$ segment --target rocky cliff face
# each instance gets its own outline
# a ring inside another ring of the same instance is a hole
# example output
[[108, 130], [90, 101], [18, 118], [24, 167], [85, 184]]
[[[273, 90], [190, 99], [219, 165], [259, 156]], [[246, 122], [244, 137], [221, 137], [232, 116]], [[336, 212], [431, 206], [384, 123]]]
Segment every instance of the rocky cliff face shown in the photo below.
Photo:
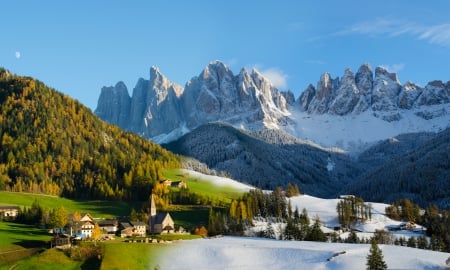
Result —
[[128, 124], [131, 101], [127, 88], [123, 82], [118, 82], [115, 86], [107, 87], [103, 87], [99, 98], [97, 108], [95, 112], [99, 117], [106, 121], [111, 123], [122, 127]]
[[[346, 70], [342, 78], [331, 79], [331, 75], [327, 73], [323, 74], [317, 84], [317, 90], [311, 85], [303, 92], [299, 98], [300, 110], [312, 114], [328, 114], [337, 115], [358, 114], [370, 109], [375, 112], [394, 112], [400, 109], [408, 109], [426, 106], [446, 103], [450, 102], [450, 82], [434, 81], [427, 84], [423, 89], [415, 84], [408, 82], [402, 86], [398, 79], [397, 74], [388, 72], [387, 70], [381, 67], [376, 67], [374, 76], [369, 65], [366, 64], [361, 66], [355, 76], [350, 69]], [[394, 117], [389, 117], [383, 120], [393, 121], [398, 120]]]
[[[258, 129], [265, 126], [272, 127], [285, 124], [288, 113], [288, 103], [293, 104], [295, 99], [292, 93], [288, 92], [282, 93], [255, 69], [250, 73], [244, 68], [238, 75], [234, 75], [230, 69], [218, 60], [209, 64], [200, 74], [187, 82], [184, 89], [168, 80], [156, 67], [151, 67], [149, 80], [139, 79], [131, 98], [125, 90], [129, 106], [114, 106], [119, 98], [115, 87], [104, 87], [98, 103], [96, 114], [106, 121], [116, 124], [126, 129], [157, 141], [175, 139], [187, 131], [206, 123], [217, 121], [223, 121], [253, 129]], [[119, 114], [123, 116], [123, 120], [117, 121]]]

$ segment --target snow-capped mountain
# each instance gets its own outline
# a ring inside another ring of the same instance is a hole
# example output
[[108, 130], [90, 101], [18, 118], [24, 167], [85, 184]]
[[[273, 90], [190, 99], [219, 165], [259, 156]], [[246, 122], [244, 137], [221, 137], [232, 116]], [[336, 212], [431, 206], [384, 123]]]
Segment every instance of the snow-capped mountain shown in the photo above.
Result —
[[338, 78], [332, 79], [329, 73], [323, 74], [317, 84], [317, 89], [311, 85], [304, 91], [300, 97], [300, 110], [308, 112], [310, 114], [317, 114], [346, 115], [350, 113], [359, 114], [367, 110], [386, 112], [391, 112], [390, 117], [383, 116], [383, 119], [389, 121], [397, 121], [401, 117], [398, 113], [398, 109], [408, 109], [440, 104], [449, 103], [450, 99], [450, 81], [445, 84], [441, 81], [433, 81], [429, 83], [423, 88], [412, 83], [408, 82], [402, 86], [396, 74], [388, 72], [385, 68], [377, 67], [374, 76], [370, 66], [366, 64], [360, 67], [355, 76], [350, 69], [346, 70], [342, 78]]
[[448, 128], [450, 121], [450, 82], [433, 81], [422, 87], [410, 82], [402, 85], [395, 73], [391, 73], [381, 67], [377, 67], [374, 73], [368, 64], [362, 65], [355, 74], [348, 68], [343, 76], [334, 78], [328, 73], [323, 73], [315, 87], [311, 83], [296, 100], [291, 92], [280, 92], [271, 82], [255, 69], [250, 72], [243, 68], [236, 76], [226, 65], [218, 61], [213, 61], [197, 76], [188, 81], [184, 88], [171, 82], [153, 66], [150, 71], [150, 80], [140, 78], [130, 97], [124, 84], [120, 82], [114, 87], [103, 87], [95, 113], [103, 119], [159, 143], [171, 141], [201, 125], [212, 122], [227, 122], [237, 127], [252, 130], [259, 130], [264, 128], [281, 129], [299, 138], [311, 140], [326, 147], [338, 147], [351, 151], [358, 151], [377, 141], [404, 133], [427, 131], [436, 132]]

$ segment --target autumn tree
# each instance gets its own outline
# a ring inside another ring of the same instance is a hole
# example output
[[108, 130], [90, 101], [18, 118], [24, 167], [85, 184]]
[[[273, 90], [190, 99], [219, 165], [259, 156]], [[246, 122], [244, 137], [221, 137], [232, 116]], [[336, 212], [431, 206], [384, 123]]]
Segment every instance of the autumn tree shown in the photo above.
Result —
[[94, 225], [94, 227], [92, 231], [92, 239], [95, 241], [97, 241], [100, 237], [102, 233], [102, 232], [97, 222]]
[[68, 212], [65, 210], [63, 206], [59, 206], [61, 207], [54, 208], [51, 213], [50, 219], [51, 221], [51, 225], [55, 228], [62, 228], [66, 226], [69, 222], [68, 216]]

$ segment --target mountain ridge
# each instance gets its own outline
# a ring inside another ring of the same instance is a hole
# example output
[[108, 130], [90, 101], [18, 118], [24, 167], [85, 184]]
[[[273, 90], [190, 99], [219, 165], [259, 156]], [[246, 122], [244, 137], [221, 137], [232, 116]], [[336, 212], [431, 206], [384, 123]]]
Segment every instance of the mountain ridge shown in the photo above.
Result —
[[[432, 81], [423, 88], [409, 81], [401, 86], [397, 74], [388, 72], [385, 68], [377, 67], [374, 73], [369, 64], [362, 65], [354, 75], [350, 68], [345, 70], [343, 77], [332, 78], [331, 74], [325, 73], [321, 75], [316, 87], [310, 84], [296, 100], [291, 91], [283, 92], [272, 85], [270, 81], [255, 69], [250, 72], [243, 68], [236, 76], [225, 64], [219, 61], [213, 61], [206, 66], [201, 73], [187, 82], [184, 88], [172, 83], [155, 67], [151, 67], [149, 80], [139, 79], [131, 97], [123, 94], [123, 90], [112, 87], [103, 87], [95, 113], [103, 119], [158, 143], [170, 142], [201, 125], [216, 121], [228, 122], [236, 127], [252, 130], [259, 130], [265, 128], [282, 129], [298, 138], [312, 140], [327, 147], [337, 146], [349, 151], [358, 151], [379, 140], [405, 133], [427, 131], [436, 132], [446, 128], [450, 119], [450, 111], [446, 105], [450, 102], [450, 82]], [[345, 134], [340, 135], [339, 126], [332, 127], [328, 123], [322, 128], [317, 126], [311, 127], [308, 118], [320, 119], [328, 118], [328, 122], [340, 121], [342, 117], [358, 119], [352, 122], [357, 126], [363, 122], [376, 122], [390, 132], [373, 138], [361, 136], [362, 142], [348, 140]], [[315, 135], [317, 128], [323, 132], [332, 132], [335, 137], [341, 136], [332, 140]], [[129, 115], [129, 121], [122, 120], [125, 115]], [[424, 119], [429, 125], [418, 124]], [[134, 101], [128, 107], [129, 99]], [[114, 104], [119, 104], [114, 108], [109, 108]], [[160, 83], [154, 78], [159, 78]]]

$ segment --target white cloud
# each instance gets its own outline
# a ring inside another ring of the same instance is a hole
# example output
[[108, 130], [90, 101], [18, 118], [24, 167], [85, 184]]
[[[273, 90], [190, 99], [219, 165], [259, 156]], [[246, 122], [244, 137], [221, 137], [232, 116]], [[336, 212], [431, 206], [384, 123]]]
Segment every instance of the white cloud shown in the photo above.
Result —
[[21, 55], [20, 51], [17, 51], [15, 52], [15, 56], [18, 60], [21, 56]]
[[283, 89], [287, 87], [287, 81], [288, 75], [284, 73], [281, 69], [277, 68], [267, 68], [269, 69], [261, 70], [260, 72], [264, 77], [268, 78], [273, 85], [278, 88]]
[[379, 18], [373, 21], [368, 21], [359, 23], [352, 26], [348, 29], [335, 33], [335, 35], [342, 35], [359, 34], [373, 36], [387, 35], [388, 36], [395, 37], [403, 35], [407, 35], [412, 36], [420, 40], [425, 40], [432, 44], [450, 48], [450, 23], [428, 26], [420, 25], [415, 23], [385, 18]]
[[401, 63], [397, 63], [399, 64], [382, 65], [380, 66], [386, 69], [390, 72], [396, 73], [404, 69], [405, 68], [405, 64]]

